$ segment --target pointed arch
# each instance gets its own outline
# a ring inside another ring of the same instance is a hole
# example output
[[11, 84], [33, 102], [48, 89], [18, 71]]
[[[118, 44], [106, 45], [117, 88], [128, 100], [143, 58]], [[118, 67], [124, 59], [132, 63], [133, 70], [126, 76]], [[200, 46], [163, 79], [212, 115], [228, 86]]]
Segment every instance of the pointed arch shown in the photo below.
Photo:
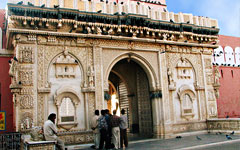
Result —
[[156, 83], [157, 81], [157, 77], [155, 72], [153, 68], [149, 62], [143, 57], [135, 53], [125, 53], [121, 55], [116, 57], [113, 62], [109, 64], [105, 73], [104, 80], [105, 84], [106, 83], [108, 82], [108, 78], [112, 69], [116, 63], [120, 61], [121, 60], [126, 59], [130, 59], [134, 61], [141, 66], [147, 75], [149, 83], [150, 89], [150, 91], [154, 91], [158, 88]]

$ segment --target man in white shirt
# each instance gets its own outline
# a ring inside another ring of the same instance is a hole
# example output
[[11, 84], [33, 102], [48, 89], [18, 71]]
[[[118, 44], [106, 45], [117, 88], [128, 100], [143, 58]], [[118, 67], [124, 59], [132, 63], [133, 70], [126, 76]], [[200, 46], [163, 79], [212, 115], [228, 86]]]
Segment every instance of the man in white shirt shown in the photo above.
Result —
[[99, 148], [100, 140], [100, 134], [98, 126], [99, 111], [100, 110], [95, 110], [95, 116], [92, 118], [91, 123], [91, 129], [93, 130], [94, 138], [94, 144], [96, 144], [90, 147], [97, 149]]
[[55, 124], [56, 114], [53, 113], [48, 116], [48, 120], [44, 123], [44, 136], [46, 141], [57, 141], [57, 145], [60, 149], [61, 150], [65, 150], [64, 142], [57, 137], [57, 129]]
[[120, 145], [122, 149], [123, 147], [123, 142], [126, 148], [127, 146], [128, 148], [128, 140], [127, 136], [128, 120], [126, 113], [125, 115], [125, 111], [123, 108], [121, 111], [122, 116], [121, 114], [120, 119]]

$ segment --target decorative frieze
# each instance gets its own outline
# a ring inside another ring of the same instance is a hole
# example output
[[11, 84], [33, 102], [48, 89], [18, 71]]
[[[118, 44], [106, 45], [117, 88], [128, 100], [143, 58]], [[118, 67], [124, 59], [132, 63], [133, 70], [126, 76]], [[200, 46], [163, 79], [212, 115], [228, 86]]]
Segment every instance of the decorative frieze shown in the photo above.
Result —
[[207, 122], [208, 131], [213, 132], [211, 131], [216, 132], [218, 132], [222, 130], [222, 131], [226, 131], [233, 132], [231, 131], [240, 132], [240, 119], [238, 118], [228, 118], [226, 119], [208, 119]]
[[205, 130], [207, 127], [205, 120], [204, 122], [187, 123], [178, 124], [174, 124], [171, 129], [173, 133], [180, 133], [192, 131], [198, 131]]
[[29, 34], [27, 38], [29, 42], [30, 41], [36, 41], [37, 39], [37, 38], [36, 34]]
[[66, 144], [81, 144], [86, 143], [93, 142], [93, 137], [94, 139], [92, 132], [69, 132], [67, 133], [60, 133], [59, 135], [60, 139], [62, 139], [65, 143]]

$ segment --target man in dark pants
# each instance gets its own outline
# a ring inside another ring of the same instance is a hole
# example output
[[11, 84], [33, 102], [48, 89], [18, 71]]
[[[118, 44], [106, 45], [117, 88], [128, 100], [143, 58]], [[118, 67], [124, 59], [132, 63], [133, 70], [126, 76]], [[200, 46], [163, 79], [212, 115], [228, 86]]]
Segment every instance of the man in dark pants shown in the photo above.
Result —
[[105, 116], [105, 110], [101, 110], [101, 115], [98, 120], [98, 122], [100, 133], [100, 142], [99, 149], [102, 150], [105, 142], [105, 146], [107, 150], [109, 147], [108, 142], [107, 144], [108, 131], [108, 127], [107, 122]]
[[108, 109], [105, 109], [105, 114], [106, 112], [105, 117], [105, 118], [107, 122], [108, 128], [107, 133], [108, 131], [107, 139], [106, 148], [108, 149], [112, 148], [111, 144], [112, 132], [112, 128], [110, 123], [110, 119], [112, 115], [110, 113]]
[[120, 121], [120, 145], [122, 149], [123, 147], [123, 142], [126, 148], [127, 146], [128, 148], [128, 140], [127, 135], [128, 121], [126, 113], [125, 115], [125, 111], [123, 108], [121, 111], [122, 116], [121, 114]]

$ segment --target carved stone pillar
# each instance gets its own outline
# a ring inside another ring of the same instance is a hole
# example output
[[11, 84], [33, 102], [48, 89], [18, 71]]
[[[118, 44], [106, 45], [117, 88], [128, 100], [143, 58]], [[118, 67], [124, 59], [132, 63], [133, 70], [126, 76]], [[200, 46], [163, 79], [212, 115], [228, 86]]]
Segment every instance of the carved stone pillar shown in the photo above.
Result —
[[103, 84], [104, 86], [103, 80], [104, 82], [103, 77], [103, 72], [102, 57], [103, 59], [102, 52], [102, 48], [96, 45], [94, 45], [93, 48], [94, 67], [94, 68], [98, 68], [96, 69], [95, 70], [95, 97], [96, 109], [98, 109], [100, 110], [104, 108], [104, 89]]
[[158, 97], [159, 98], [155, 98], [151, 99], [152, 103], [152, 109], [153, 125], [153, 136], [157, 138], [163, 138], [164, 132], [163, 122], [163, 118], [162, 115], [163, 117], [162, 104], [162, 98]]

